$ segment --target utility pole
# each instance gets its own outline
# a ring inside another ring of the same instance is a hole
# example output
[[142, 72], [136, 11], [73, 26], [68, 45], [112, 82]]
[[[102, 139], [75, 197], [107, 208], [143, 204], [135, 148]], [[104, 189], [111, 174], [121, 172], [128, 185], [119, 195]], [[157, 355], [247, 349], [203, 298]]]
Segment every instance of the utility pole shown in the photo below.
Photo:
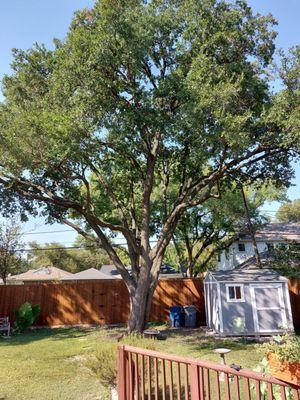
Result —
[[258, 249], [254, 231], [251, 220], [250, 215], [250, 214], [246, 198], [243, 186], [241, 186], [241, 190], [244, 206], [246, 214], [247, 222], [248, 227], [249, 231], [251, 237], [255, 255], [256, 261], [257, 264], [260, 269], [262, 269], [262, 265], [260, 255]]

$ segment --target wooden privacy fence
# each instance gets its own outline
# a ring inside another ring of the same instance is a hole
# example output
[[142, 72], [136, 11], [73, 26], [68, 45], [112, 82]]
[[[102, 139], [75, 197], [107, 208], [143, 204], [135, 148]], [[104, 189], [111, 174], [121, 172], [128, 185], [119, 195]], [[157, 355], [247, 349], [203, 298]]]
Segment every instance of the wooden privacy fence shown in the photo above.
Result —
[[[36, 322], [37, 326], [84, 325], [127, 323], [129, 315], [129, 300], [127, 288], [122, 280], [79, 281], [75, 283], [50, 283], [15, 285], [0, 285], [0, 315], [8, 316], [12, 322], [14, 318], [14, 310], [27, 301], [33, 304], [39, 304], [41, 308], [41, 313]], [[200, 323], [205, 324], [205, 314], [203, 281], [199, 279], [161, 279], [154, 294], [149, 321], [166, 321], [169, 316], [169, 307], [173, 305], [195, 305], [198, 309], [198, 319]]]
[[234, 400], [299, 400], [300, 390], [274, 378], [251, 371], [242, 369], [238, 371], [228, 366], [209, 362], [176, 356], [129, 346], [118, 346], [118, 400], [148, 400], [153, 399], [158, 400], [162, 399], [179, 400]]
[[289, 286], [291, 305], [293, 318], [294, 326], [296, 329], [300, 329], [300, 279], [290, 279], [289, 282]]

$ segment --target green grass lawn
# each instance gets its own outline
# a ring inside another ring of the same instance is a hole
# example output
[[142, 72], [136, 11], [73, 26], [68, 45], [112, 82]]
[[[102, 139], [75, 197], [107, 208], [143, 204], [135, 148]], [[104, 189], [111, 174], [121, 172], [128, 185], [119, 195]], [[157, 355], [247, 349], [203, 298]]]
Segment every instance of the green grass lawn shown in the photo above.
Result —
[[[96, 378], [90, 374], [85, 365], [86, 360], [104, 341], [115, 340], [115, 334], [123, 329], [103, 329], [47, 329], [39, 330], [20, 335], [14, 336], [10, 339], [0, 339], [0, 400], [69, 400], [95, 400], [101, 398], [101, 388]], [[183, 330], [167, 330], [167, 341], [156, 341], [158, 350], [175, 354], [219, 362], [219, 357], [213, 352], [216, 347], [229, 347], [232, 351], [227, 357], [228, 364], [233, 362], [241, 365], [245, 368], [252, 368], [258, 363], [260, 356], [256, 351], [253, 343], [239, 340], [217, 340], [213, 338], [206, 338], [202, 332], [198, 330], [187, 331]]]

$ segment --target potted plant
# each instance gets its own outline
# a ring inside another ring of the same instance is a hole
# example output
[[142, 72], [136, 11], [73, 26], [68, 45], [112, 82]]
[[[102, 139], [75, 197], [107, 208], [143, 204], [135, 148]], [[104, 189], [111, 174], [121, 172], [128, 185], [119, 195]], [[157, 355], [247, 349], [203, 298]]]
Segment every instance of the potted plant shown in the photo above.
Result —
[[274, 337], [271, 341], [260, 346], [260, 349], [267, 357], [272, 375], [278, 379], [287, 382], [291, 384], [300, 386], [300, 338], [287, 333], [282, 336], [278, 336]]

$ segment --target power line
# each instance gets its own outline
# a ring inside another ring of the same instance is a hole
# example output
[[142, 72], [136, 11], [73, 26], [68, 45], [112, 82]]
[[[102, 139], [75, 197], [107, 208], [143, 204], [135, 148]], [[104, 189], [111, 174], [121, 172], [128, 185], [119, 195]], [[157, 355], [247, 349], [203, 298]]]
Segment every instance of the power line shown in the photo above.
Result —
[[94, 248], [95, 250], [95, 246], [63, 246], [65, 247], [60, 247], [44, 248], [26, 249], [16, 249], [15, 252], [28, 252], [43, 251], [47, 251], [66, 250], [76, 250], [81, 249]]
[[[97, 250], [98, 249], [103, 247], [101, 246], [97, 247], [93, 246], [64, 246], [62, 247], [40, 248], [30, 249], [17, 249], [13, 251], [18, 252], [26, 252], [45, 251], [65, 250], [70, 250], [89, 249], [89, 248]], [[125, 246], [127, 245], [126, 241], [125, 243], [114, 243], [110, 244], [114, 247], [118, 247]], [[157, 240], [151, 240], [150, 243], [157, 243]]]
[[23, 236], [27, 235], [31, 235], [46, 234], [62, 233], [69, 232], [76, 232], [75, 230], [71, 229], [65, 229], [67, 230], [62, 230], [48, 231], [32, 232], [26, 232], [22, 234]]
[[[35, 231], [26, 232], [22, 233], [22, 236], [33, 235], [50, 234], [62, 233], [71, 232], [77, 232], [73, 229], [67, 229], [63, 230], [46, 231], [42, 231], [34, 232]], [[275, 210], [262, 210], [260, 211], [263, 215], [263, 213], [280, 213], [285, 211]]]
[[[102, 246], [97, 246], [99, 247], [93, 246], [64, 246], [60, 247], [49, 247], [25, 249], [26, 248], [20, 249], [16, 249], [15, 252], [26, 252], [45, 251], [68, 250], [76, 250], [95, 249], [95, 250], [103, 248]], [[122, 243], [112, 243], [113, 248], [114, 247], [118, 247], [127, 246], [127, 245], [126, 241]], [[294, 236], [296, 235], [293, 233], [285, 233], [283, 236], [285, 237]], [[148, 242], [152, 243], [156, 243], [159, 241], [157, 240], [151, 240]], [[70, 242], [64, 242], [67, 243], [72, 243]], [[259, 237], [259, 233], [257, 236]]]

